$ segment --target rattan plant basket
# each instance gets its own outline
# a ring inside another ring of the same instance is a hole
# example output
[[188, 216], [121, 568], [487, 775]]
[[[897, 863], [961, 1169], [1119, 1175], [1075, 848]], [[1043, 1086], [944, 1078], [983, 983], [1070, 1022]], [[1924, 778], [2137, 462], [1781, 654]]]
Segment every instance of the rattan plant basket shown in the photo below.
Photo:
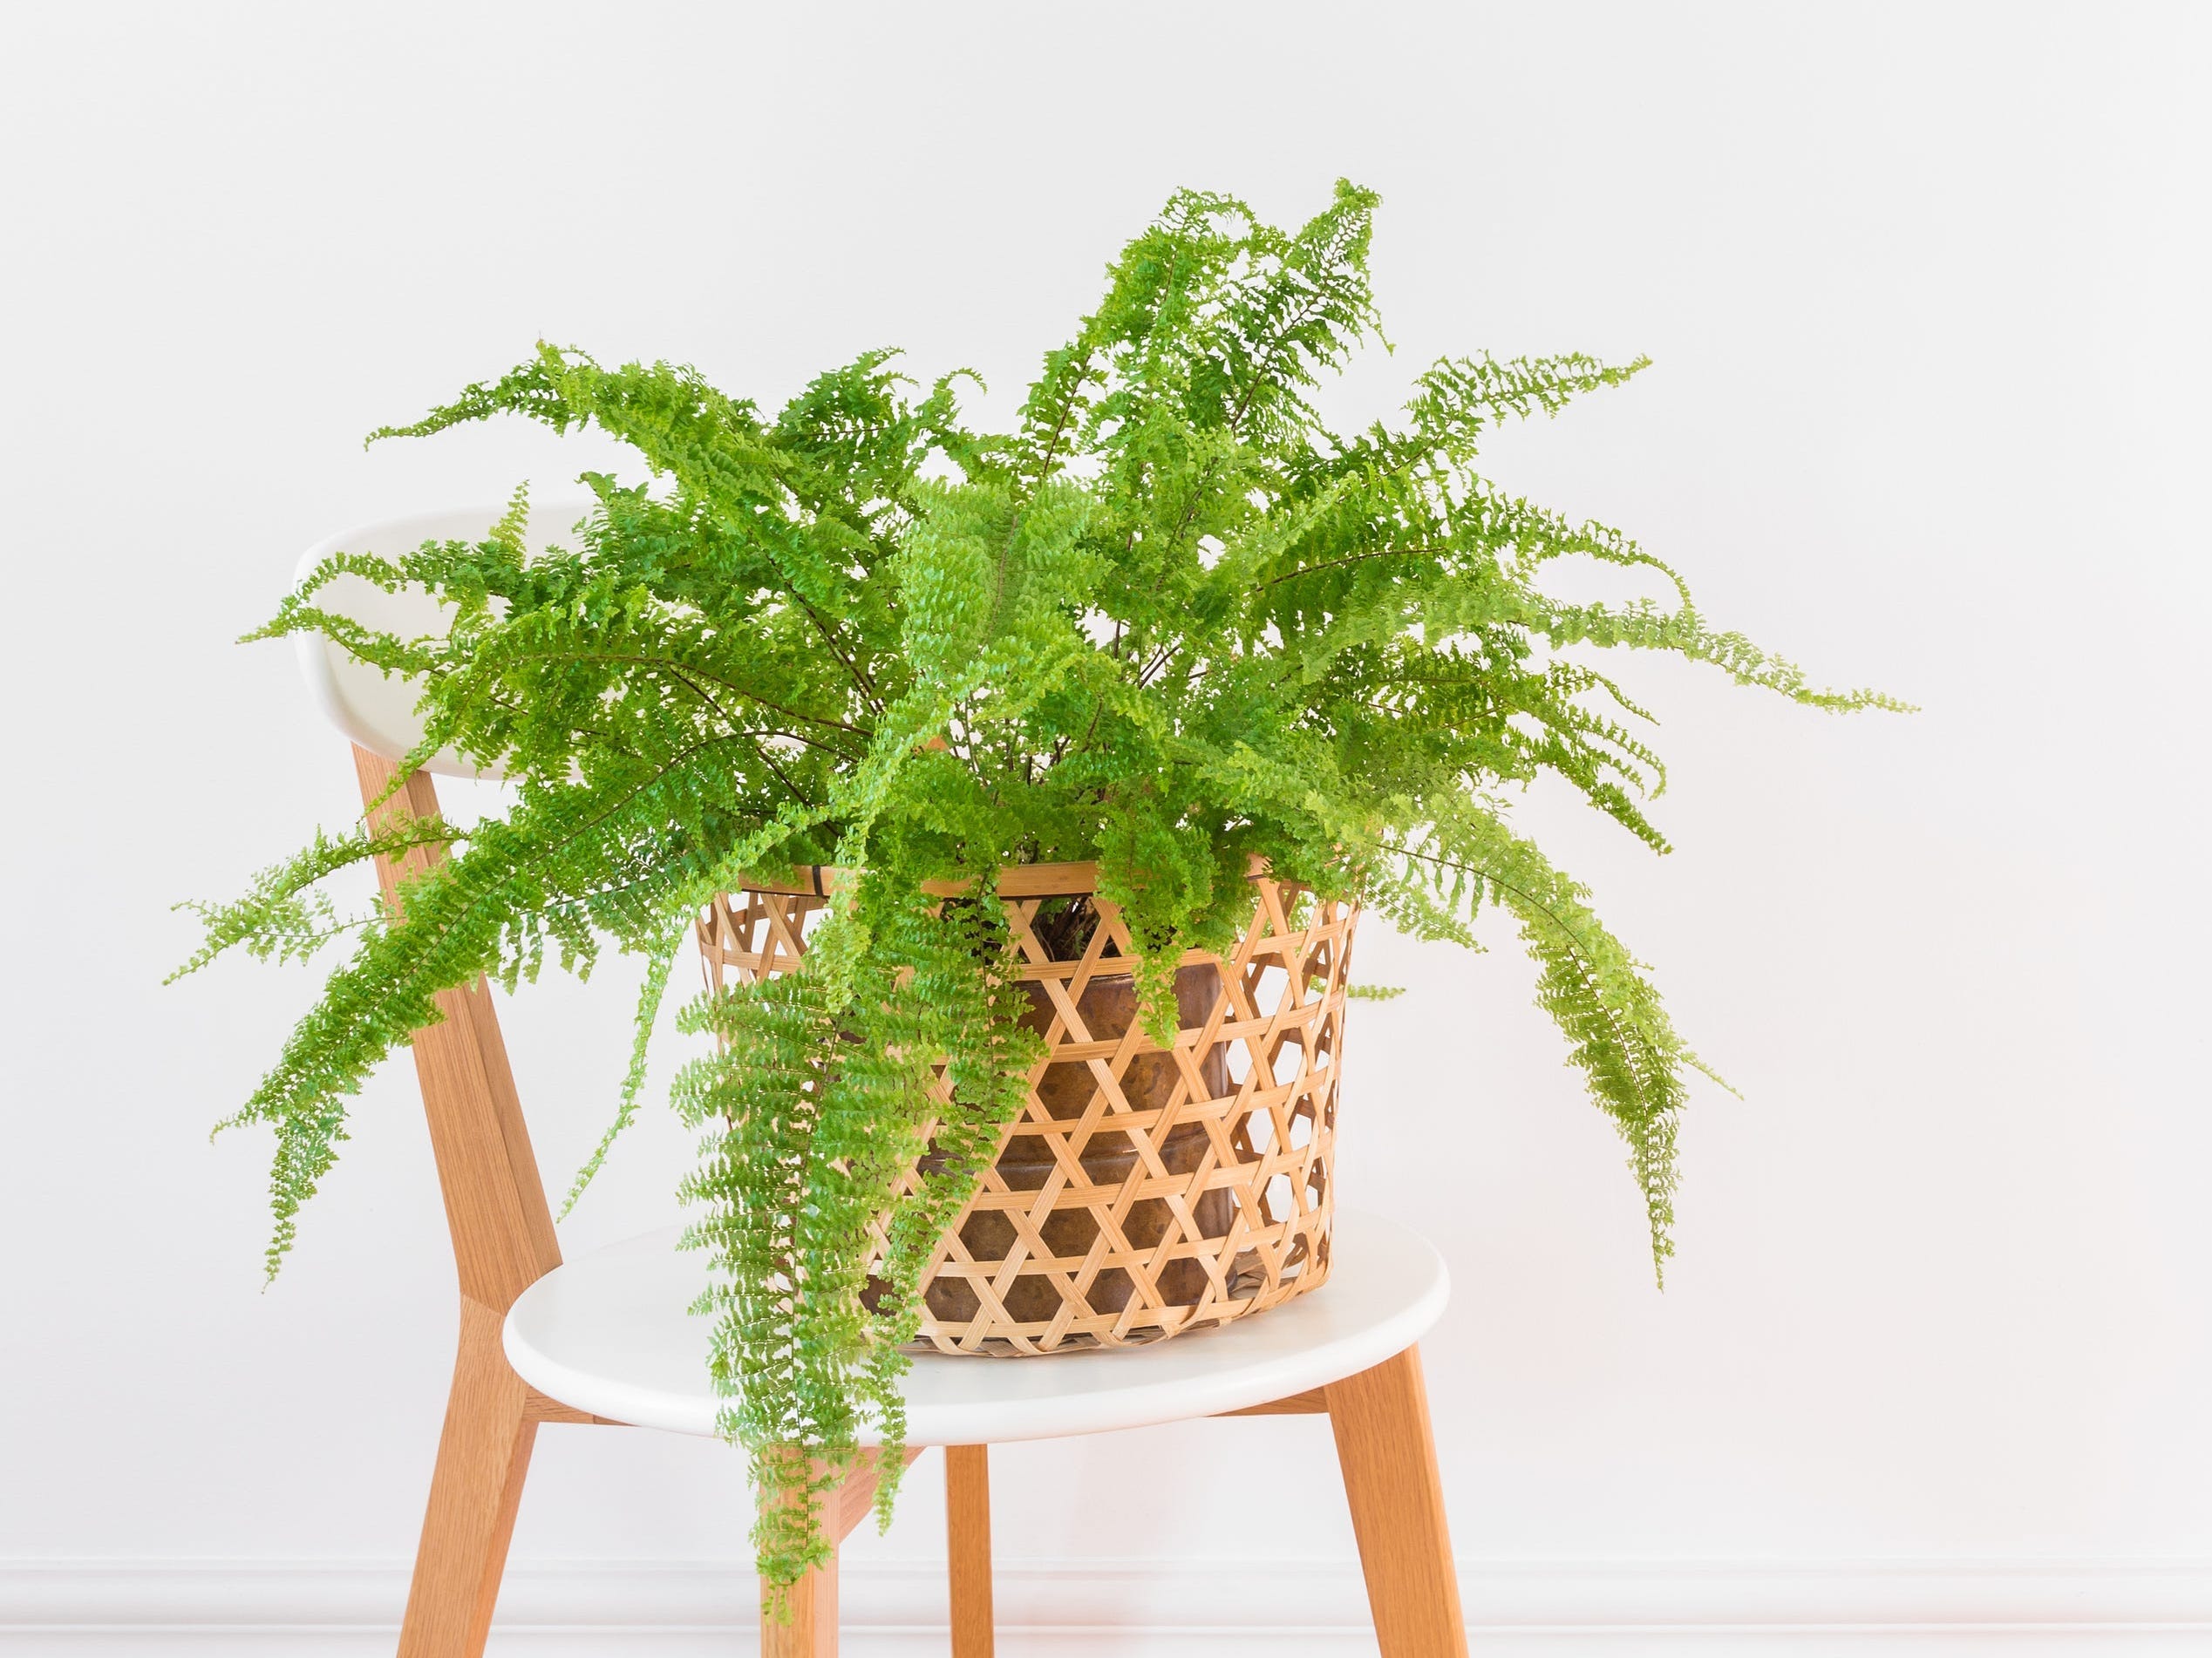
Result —
[[[1024, 866], [1003, 871], [999, 888], [1031, 1007], [1024, 1020], [1049, 1047], [979, 1191], [945, 1237], [924, 1274], [924, 1315], [914, 1350], [1010, 1357], [1145, 1343], [1261, 1312], [1322, 1283], [1330, 1270], [1333, 1149], [1345, 992], [1357, 906], [1255, 874], [1253, 917], [1230, 954], [1187, 953], [1177, 972], [1180, 1028], [1172, 1050], [1157, 1047], [1137, 1022], [1130, 936], [1115, 906], [1097, 897], [1094, 864]], [[800, 870], [789, 884], [759, 883], [721, 897], [700, 919], [698, 938], [710, 985], [752, 982], [793, 969], [835, 882], [836, 871]], [[1079, 956], [1056, 956], [1039, 922], [1056, 900], [1087, 899], [1097, 921]]]

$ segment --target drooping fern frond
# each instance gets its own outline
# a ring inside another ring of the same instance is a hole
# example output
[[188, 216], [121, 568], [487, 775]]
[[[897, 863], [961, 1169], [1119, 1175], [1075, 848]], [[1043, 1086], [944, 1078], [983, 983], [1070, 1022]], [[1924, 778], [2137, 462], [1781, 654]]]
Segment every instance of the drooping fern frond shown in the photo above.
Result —
[[1440, 808], [1421, 846], [1397, 846], [1415, 915], [1426, 901], [1455, 911], [1472, 895], [1444, 877], [1469, 878], [1512, 918], [1539, 971], [1536, 1000], [1569, 1040], [1568, 1062], [1584, 1071], [1593, 1097], [1611, 1118], [1630, 1149], [1631, 1167], [1644, 1198], [1658, 1277], [1671, 1254], [1677, 1126], [1685, 1099], [1685, 1069], [1713, 1075], [1681, 1042], [1639, 962], [1605, 928], [1588, 906], [1588, 894], [1490, 812], [1454, 803]]
[[[1698, 611], [1678, 568], [1609, 526], [1576, 522], [1495, 486], [1478, 469], [1487, 432], [1623, 384], [1647, 366], [1580, 357], [1445, 358], [1416, 377], [1403, 417], [1341, 433], [1324, 422], [1316, 391], [1381, 330], [1367, 268], [1376, 197], [1347, 183], [1297, 230], [1271, 228], [1235, 198], [1182, 191], [1109, 267], [1100, 302], [1045, 360], [1007, 433], [966, 425], [950, 373], [922, 388], [879, 350], [819, 377], [772, 415], [670, 364], [605, 365], [553, 344], [385, 438], [505, 416], [610, 434], [636, 453], [639, 478], [584, 473], [595, 505], [563, 545], [527, 555], [526, 498], [471, 540], [324, 560], [254, 637], [314, 634], [415, 686], [423, 729], [371, 832], [323, 837], [220, 907], [188, 970], [230, 948], [292, 960], [346, 936], [353, 947], [236, 1118], [275, 1131], [273, 1271], [345, 1134], [348, 1104], [372, 1068], [480, 978], [513, 989], [552, 962], [585, 974], [609, 946], [646, 964], [610, 1129], [577, 1177], [573, 1202], [637, 1106], [673, 958], [700, 907], [752, 873], [822, 862], [854, 869], [794, 974], [692, 999], [675, 1022], [698, 1045], [670, 1091], [701, 1149], [681, 1192], [711, 1268], [712, 1373], [761, 1497], [755, 1539], [764, 1577], [786, 1584], [826, 1556], [821, 1504], [866, 1437], [898, 1444], [902, 1342], [917, 1328], [922, 1268], [992, 1156], [1038, 1062], [993, 884], [1005, 865], [1091, 860], [1132, 932], [1144, 1022], [1157, 1036], [1174, 1026], [1173, 969], [1184, 949], [1221, 948], [1249, 918], [1251, 860], [1327, 897], [1358, 899], [1409, 932], [1472, 946], [1483, 906], [1512, 917], [1572, 1063], [1624, 1140], [1660, 1268], [1670, 1254], [1678, 1125], [1697, 1059], [1674, 1031], [1646, 970], [1596, 917], [1588, 894], [1509, 826], [1511, 795], [1552, 777], [1657, 852], [1668, 843], [1649, 812], [1666, 774], [1626, 675], [1597, 653], [1666, 652], [1819, 710], [1901, 707], [1878, 692], [1829, 690]], [[513, 782], [512, 804], [467, 830], [392, 816], [407, 774], [447, 747]], [[363, 625], [337, 599], [341, 576], [442, 599], [446, 631], [413, 638]], [[360, 862], [412, 853], [427, 860], [387, 910], [344, 921], [321, 885]], [[1568, 559], [1616, 574], [1626, 590], [1605, 602], [1568, 602], [1541, 584]], [[899, 1460], [879, 1462], [887, 1514]]]
[[377, 832], [359, 826], [335, 838], [318, 828], [307, 848], [259, 873], [244, 896], [222, 905], [189, 900], [174, 907], [198, 915], [206, 934], [201, 946], [163, 981], [170, 984], [205, 967], [233, 947], [262, 961], [306, 961], [330, 941], [371, 924], [371, 917], [341, 921], [322, 883], [335, 873], [383, 856], [398, 858], [420, 846], [441, 846], [459, 839], [459, 832], [441, 819], [403, 819]]

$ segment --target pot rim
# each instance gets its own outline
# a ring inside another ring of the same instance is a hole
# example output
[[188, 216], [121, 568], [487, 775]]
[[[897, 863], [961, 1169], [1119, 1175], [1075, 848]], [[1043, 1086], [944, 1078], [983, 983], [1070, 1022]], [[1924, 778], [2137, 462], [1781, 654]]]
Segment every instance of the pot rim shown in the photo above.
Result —
[[[1094, 860], [1002, 866], [997, 891], [1002, 899], [1089, 895], [1098, 891], [1099, 864]], [[738, 884], [739, 890], [766, 894], [827, 897], [852, 881], [859, 872], [840, 866], [817, 865], [793, 866], [782, 876], [747, 874]], [[965, 894], [973, 883], [956, 880], [933, 880], [922, 883], [922, 890], [934, 896], [955, 897]], [[1252, 854], [1246, 874], [1247, 880], [1269, 879], [1268, 860]]]

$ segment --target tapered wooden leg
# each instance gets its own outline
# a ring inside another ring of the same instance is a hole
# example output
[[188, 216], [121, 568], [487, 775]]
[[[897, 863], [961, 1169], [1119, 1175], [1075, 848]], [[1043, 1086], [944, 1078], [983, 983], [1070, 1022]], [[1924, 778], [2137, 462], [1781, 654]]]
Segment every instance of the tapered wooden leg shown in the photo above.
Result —
[[481, 1658], [538, 1424], [526, 1415], [528, 1388], [509, 1368], [499, 1344], [500, 1317], [478, 1303], [464, 1301], [460, 1344], [398, 1650], [399, 1658]]
[[947, 1516], [951, 1658], [993, 1658], [994, 1635], [988, 1451], [984, 1445], [946, 1447]]
[[1326, 1387], [1324, 1392], [1353, 1521], [1382, 1658], [1465, 1658], [1467, 1641], [1418, 1351], [1411, 1347], [1391, 1361]]
[[769, 1595], [764, 1586], [760, 1629], [762, 1658], [835, 1658], [838, 1644], [838, 1566], [834, 1553], [828, 1564], [808, 1572], [789, 1591], [788, 1621], [780, 1621], [772, 1614]]

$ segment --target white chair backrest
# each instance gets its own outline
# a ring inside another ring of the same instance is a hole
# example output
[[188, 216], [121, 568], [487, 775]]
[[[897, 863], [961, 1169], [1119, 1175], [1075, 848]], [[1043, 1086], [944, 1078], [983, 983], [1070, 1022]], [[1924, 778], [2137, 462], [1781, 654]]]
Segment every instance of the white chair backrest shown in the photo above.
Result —
[[[423, 726], [415, 707], [419, 693], [414, 678], [390, 676], [356, 660], [321, 635], [303, 634], [296, 637], [298, 659], [311, 693], [328, 718], [356, 744], [389, 758], [401, 758], [420, 739]], [[329, 536], [305, 552], [296, 574], [303, 579], [332, 553], [351, 552], [395, 558], [432, 540], [482, 540], [506, 510], [503, 503], [387, 520]], [[346, 574], [327, 586], [317, 599], [320, 607], [405, 637], [443, 633], [449, 625], [449, 610], [421, 588], [388, 594], [359, 578]], [[533, 554], [555, 543], [574, 547], [573, 527], [596, 503], [573, 498], [531, 505], [526, 545]], [[446, 749], [431, 759], [425, 769], [445, 776], [493, 778]]]

